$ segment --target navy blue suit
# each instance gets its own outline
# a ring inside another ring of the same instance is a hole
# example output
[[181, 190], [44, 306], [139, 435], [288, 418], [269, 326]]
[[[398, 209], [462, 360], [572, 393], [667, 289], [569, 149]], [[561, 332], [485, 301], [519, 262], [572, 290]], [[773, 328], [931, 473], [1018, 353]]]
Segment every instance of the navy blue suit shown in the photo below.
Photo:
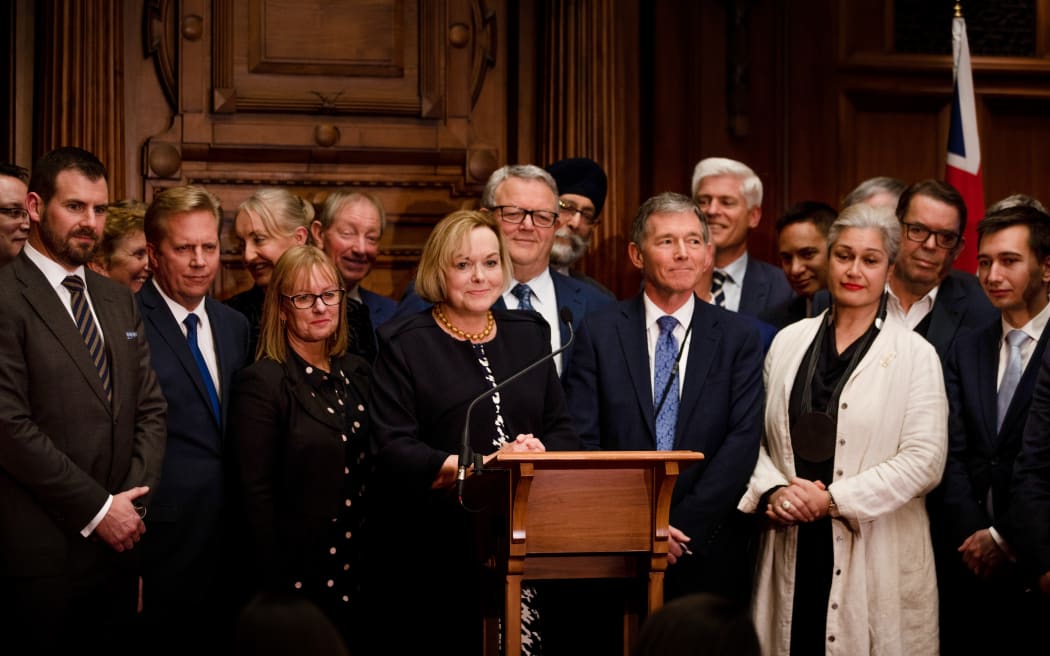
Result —
[[[695, 556], [686, 556], [668, 570], [668, 595], [706, 590], [735, 595], [744, 594], [750, 565], [744, 557], [746, 539], [739, 530], [742, 519], [735, 509], [757, 461], [761, 434], [763, 394], [762, 369], [763, 350], [758, 332], [749, 319], [696, 300], [678, 419], [674, 449], [701, 451], [706, 459], [684, 471], [679, 477], [672, 498], [670, 523], [692, 538], [690, 546]], [[656, 448], [654, 405], [642, 294], [586, 317], [581, 329], [565, 383], [569, 409], [584, 444], [589, 448], [608, 450], [652, 450]]]
[[1050, 352], [1044, 352], [1034, 389], [1027, 421], [1025, 425], [1020, 453], [1015, 464], [1012, 492], [1011, 521], [1018, 550], [1029, 566], [1031, 574], [1038, 576], [1050, 571]]
[[394, 316], [398, 306], [397, 302], [385, 296], [380, 295], [370, 291], [360, 286], [358, 290], [363, 303], [369, 310], [369, 315], [373, 328], [376, 329], [381, 325]]
[[168, 441], [159, 484], [153, 494], [153, 502], [146, 517], [147, 532], [142, 541], [144, 613], [172, 628], [187, 611], [200, 618], [221, 601], [215, 587], [223, 578], [222, 550], [228, 518], [223, 515], [226, 502], [223, 449], [226, 408], [234, 373], [249, 363], [249, 321], [240, 313], [209, 297], [204, 302], [214, 339], [218, 371], [222, 421], [215, 419], [200, 371], [188, 347], [186, 337], [153, 282], [149, 283], [136, 295], [150, 348], [151, 361], [169, 408], [167, 420]]
[[[612, 304], [616, 301], [591, 284], [560, 274], [552, 269], [550, 273], [554, 285], [557, 305], [558, 309], [567, 308], [572, 314], [572, 327], [574, 331], [579, 331], [585, 316], [601, 308]], [[432, 305], [420, 298], [414, 291], [414, 285], [410, 284], [397, 308], [395, 317], [410, 316], [428, 308]], [[575, 344], [562, 353], [562, 380], [566, 377]], [[559, 328], [562, 346], [568, 342], [570, 333], [567, 325], [559, 319]], [[501, 296], [493, 306], [494, 309], [506, 309], [505, 304]]]
[[794, 293], [781, 269], [749, 255], [738, 308], [740, 313], [752, 316], [780, 328], [785, 325], [789, 307], [794, 297]]
[[1000, 317], [999, 312], [989, 302], [976, 277], [969, 273], [952, 270], [940, 285], [932, 310], [928, 318], [928, 325], [923, 333], [922, 328], [925, 321], [916, 329], [934, 346], [943, 363], [949, 357], [952, 345], [957, 337], [964, 330], [978, 330]]
[[[936, 514], [944, 526], [935, 532], [942, 611], [942, 649], [944, 653], [969, 653], [986, 650], [1016, 652], [1034, 638], [1028, 613], [1032, 609], [1016, 571], [1006, 567], [994, 580], [983, 582], [964, 565], [957, 548], [974, 532], [993, 526], [1009, 545], [1016, 543], [1010, 513], [1014, 461], [1021, 448], [1022, 437], [1040, 364], [1050, 331], [1044, 331], [1019, 382], [1001, 428], [997, 430], [997, 378], [1003, 325], [998, 317], [982, 329], [962, 333], [956, 339], [944, 368], [949, 407], [949, 450], [943, 480], [938, 493], [943, 505]], [[993, 509], [987, 508], [989, 490], [992, 494]], [[987, 630], [990, 621], [997, 627], [993, 633]]]

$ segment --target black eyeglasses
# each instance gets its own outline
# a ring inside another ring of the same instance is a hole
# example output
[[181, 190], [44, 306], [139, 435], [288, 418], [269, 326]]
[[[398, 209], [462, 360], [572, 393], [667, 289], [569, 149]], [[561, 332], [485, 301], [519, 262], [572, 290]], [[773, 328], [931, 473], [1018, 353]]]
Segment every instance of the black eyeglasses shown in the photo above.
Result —
[[11, 219], [20, 220], [24, 219], [28, 216], [28, 212], [24, 208], [14, 207], [4, 207], [0, 209], [0, 215], [4, 215]]
[[290, 300], [293, 306], [298, 309], [309, 309], [315, 306], [319, 298], [325, 306], [338, 306], [343, 299], [346, 289], [337, 289], [327, 290], [319, 294], [307, 293], [292, 295], [281, 295]]
[[508, 223], [517, 224], [522, 223], [526, 216], [531, 216], [533, 222], [536, 227], [547, 228], [554, 225], [559, 215], [555, 212], [546, 210], [531, 210], [509, 205], [495, 206], [489, 209], [500, 212], [500, 218]]
[[559, 214], [567, 220], [573, 216], [577, 211], [590, 225], [596, 225], [598, 222], [597, 216], [593, 210], [584, 210], [570, 201], [558, 200], [559, 210]]
[[933, 230], [921, 224], [915, 223], [908, 223], [902, 221], [901, 224], [908, 239], [915, 242], [922, 243], [926, 242], [932, 233], [935, 237], [935, 241], [936, 245], [944, 249], [952, 249], [958, 245], [961, 237], [958, 233], [949, 231], [941, 231]]

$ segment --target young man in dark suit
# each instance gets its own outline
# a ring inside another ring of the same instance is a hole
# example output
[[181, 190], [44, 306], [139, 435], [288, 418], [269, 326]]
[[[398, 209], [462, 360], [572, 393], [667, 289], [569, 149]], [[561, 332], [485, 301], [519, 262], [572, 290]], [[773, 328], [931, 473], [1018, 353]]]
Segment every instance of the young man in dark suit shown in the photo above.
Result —
[[153, 277], [136, 296], [150, 345], [151, 360], [169, 405], [167, 455], [146, 523], [150, 531], [143, 541], [143, 617], [149, 634], [167, 637], [154, 647], [161, 653], [177, 653], [192, 644], [217, 645], [195, 639], [219, 633], [225, 621], [232, 623], [228, 602], [230, 574], [224, 559], [231, 519], [227, 511], [224, 452], [226, 405], [234, 373], [250, 362], [248, 322], [243, 315], [206, 295], [220, 266], [219, 233], [221, 210], [218, 199], [199, 186], [180, 186], [159, 193], [146, 212], [145, 231]]
[[9, 653], [51, 653], [65, 650], [122, 652], [128, 648], [136, 614], [139, 541], [146, 528], [140, 517], [146, 511], [147, 493], [157, 484], [164, 455], [166, 405], [150, 363], [147, 341], [134, 300], [127, 288], [86, 269], [102, 236], [108, 199], [107, 171], [95, 156], [81, 149], [66, 147], [45, 154], [34, 166], [26, 205], [31, 221], [28, 244], [0, 274], [0, 464], [0, 633]]
[[1035, 639], [1031, 600], [1025, 592], [1026, 582], [1018, 568], [1010, 509], [1014, 459], [1018, 454], [1039, 367], [1050, 332], [1045, 330], [1050, 317], [1050, 216], [1031, 207], [1013, 207], [989, 214], [978, 225], [978, 277], [986, 295], [1001, 315], [983, 327], [959, 336], [945, 365], [946, 389], [950, 403], [949, 452], [941, 490], [943, 497], [942, 515], [948, 528], [945, 552], [955, 557], [941, 565], [940, 590], [943, 609], [942, 649], [945, 654], [990, 650], [1021, 652]]

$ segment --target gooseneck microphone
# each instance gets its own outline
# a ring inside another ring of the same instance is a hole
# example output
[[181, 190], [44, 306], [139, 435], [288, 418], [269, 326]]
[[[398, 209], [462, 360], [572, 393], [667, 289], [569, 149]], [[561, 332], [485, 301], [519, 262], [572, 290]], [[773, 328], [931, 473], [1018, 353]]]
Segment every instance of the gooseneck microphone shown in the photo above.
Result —
[[[558, 349], [545, 355], [474, 398], [468, 406], [464, 423], [456, 484], [459, 503], [463, 505], [463, 492], [467, 470], [473, 457], [473, 453], [470, 444], [470, 419], [472, 411], [477, 403], [491, 396], [530, 371], [550, 360], [567, 349], [573, 342], [575, 336], [572, 323], [573, 315], [566, 306], [559, 309], [559, 317], [561, 322], [567, 325], [569, 332], [569, 338], [565, 344]], [[483, 460], [479, 457], [475, 463], [475, 469], [480, 471]]]

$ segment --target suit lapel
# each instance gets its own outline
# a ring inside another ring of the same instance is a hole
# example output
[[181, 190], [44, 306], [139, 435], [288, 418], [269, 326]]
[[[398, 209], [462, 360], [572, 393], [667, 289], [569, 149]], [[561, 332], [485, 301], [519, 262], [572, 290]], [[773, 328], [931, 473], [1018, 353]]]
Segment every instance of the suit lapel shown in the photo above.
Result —
[[648, 343], [645, 328], [645, 316], [642, 295], [638, 294], [634, 302], [626, 308], [618, 319], [618, 323], [616, 328], [621, 350], [627, 365], [628, 374], [644, 419], [651, 448], [656, 447], [654, 405], [648, 351]]
[[[1001, 434], [1019, 434], [1023, 424], [1027, 419], [1029, 406], [1042, 360], [1042, 356], [1045, 351], [1050, 330], [1044, 329], [1034, 349], [1028, 364], [1023, 372], [1008, 409]], [[1022, 426], [1016, 426], [1019, 422]]]
[[211, 402], [204, 385], [200, 370], [189, 348], [186, 337], [177, 323], [169, 308], [154, 286], [156, 284], [152, 282], [146, 284], [140, 292], [145, 310], [144, 320], [149, 322], [155, 331], [168, 347], [188, 377], [192, 381], [197, 392], [205, 403], [205, 407], [211, 408]]
[[234, 371], [235, 364], [231, 359], [235, 351], [234, 337], [229, 325], [218, 318], [216, 310], [217, 301], [209, 297], [205, 297], [205, 310], [209, 317], [210, 326], [215, 343], [216, 359], [219, 369], [218, 373], [220, 388], [220, 407], [221, 417], [220, 426], [225, 426], [227, 411], [227, 401], [230, 397], [230, 386]]
[[573, 330], [578, 330], [586, 309], [583, 301], [578, 296], [578, 288], [575, 283], [568, 278], [552, 270], [550, 274], [554, 283], [556, 303], [559, 320], [559, 328], [562, 346], [568, 341], [569, 334], [568, 327], [561, 319], [561, 308], [565, 307], [569, 309], [572, 315]]
[[[987, 330], [978, 343], [977, 364], [977, 372], [978, 380], [972, 382], [977, 385], [981, 416], [983, 424], [982, 434], [988, 437], [992, 447], [997, 440], [997, 381], [999, 354], [999, 341], [1001, 337], [1001, 324], [998, 322]], [[969, 381], [961, 381], [963, 385], [971, 383]]]
[[684, 427], [692, 425], [692, 416], [697, 410], [702, 392], [717, 349], [722, 339], [722, 334], [715, 316], [714, 308], [696, 298], [694, 308], [685, 379], [679, 382], [682, 386], [675, 440], [675, 448], [679, 448], [682, 440]]
[[[284, 364], [287, 378], [291, 385], [291, 389], [301, 408], [315, 419], [341, 433], [346, 433], [346, 427], [339, 414], [334, 412], [329, 412], [324, 408], [321, 399], [314, 394], [310, 385], [305, 378], [294, 357], [290, 355]], [[332, 375], [338, 375], [338, 364], [333, 370]], [[343, 372], [349, 376], [348, 372]]]
[[949, 276], [942, 283], [931, 311], [930, 322], [927, 331], [926, 338], [935, 348], [942, 359], [957, 329], [961, 310], [959, 299], [960, 294], [964, 295], [965, 291], [957, 286], [953, 278]]
[[[112, 407], [103, 390], [97, 369], [89, 356], [84, 340], [71, 315], [65, 308], [41, 271], [23, 254], [9, 265], [16, 268], [16, 274], [27, 288], [23, 290], [24, 297], [58, 341], [67, 355], [83, 376], [101, 403], [112, 412]], [[101, 323], [107, 350], [114, 335]], [[90, 290], [92, 305], [100, 301], [96, 301], [93, 290]], [[115, 387], [116, 380], [113, 375], [111, 364], [111, 380]]]
[[766, 301], [769, 291], [769, 285], [762, 268], [754, 265], [754, 261], [749, 254], [741, 291], [741, 297], [737, 308], [740, 312], [757, 316], [766, 305]]
[[85, 269], [86, 284], [95, 310], [95, 316], [103, 332], [110, 371], [111, 387], [113, 391], [113, 413], [118, 414], [121, 408], [121, 395], [115, 392], [122, 382], [121, 375], [129, 369], [123, 364], [126, 356], [126, 343], [130, 338], [120, 320], [117, 306], [118, 300], [114, 295], [112, 289], [106, 289], [98, 283], [94, 272]]

